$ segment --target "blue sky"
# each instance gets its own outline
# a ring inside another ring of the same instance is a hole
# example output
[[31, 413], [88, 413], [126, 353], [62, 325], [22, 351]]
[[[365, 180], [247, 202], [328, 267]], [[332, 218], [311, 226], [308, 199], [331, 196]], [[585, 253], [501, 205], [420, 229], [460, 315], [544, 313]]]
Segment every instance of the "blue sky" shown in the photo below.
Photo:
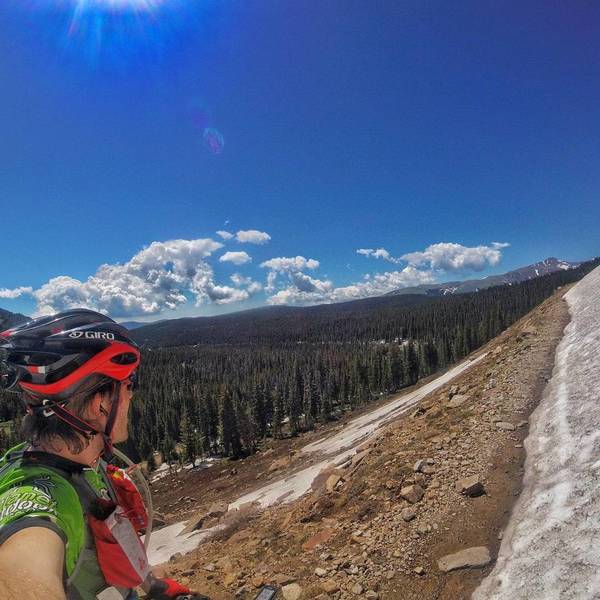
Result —
[[[1, 234], [0, 307], [32, 314], [83, 304], [105, 310], [120, 318], [153, 318], [232, 311], [268, 303], [310, 303], [358, 297], [421, 281], [458, 279], [501, 272], [550, 256], [576, 260], [599, 255], [600, 41], [596, 29], [600, 7], [542, 2], [417, 2], [330, 0], [326, 2], [179, 0], [10, 0], [0, 3], [0, 180]], [[216, 231], [229, 231], [234, 237], [225, 241]]]

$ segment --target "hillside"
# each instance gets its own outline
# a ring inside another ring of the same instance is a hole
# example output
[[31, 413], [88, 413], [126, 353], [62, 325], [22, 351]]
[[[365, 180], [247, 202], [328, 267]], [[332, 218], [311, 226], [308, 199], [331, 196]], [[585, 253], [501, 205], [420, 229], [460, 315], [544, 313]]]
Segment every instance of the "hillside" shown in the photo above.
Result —
[[[205, 531], [217, 536], [186, 556], [176, 556], [164, 569], [218, 600], [233, 598], [252, 599], [260, 586], [268, 582], [284, 588], [284, 598], [350, 599], [356, 597], [387, 600], [431, 598], [453, 600], [466, 599], [491, 568], [512, 505], [520, 492], [529, 414], [535, 407], [552, 372], [555, 350], [569, 317], [563, 297], [568, 288], [562, 289], [478, 352], [479, 363], [425, 395], [409, 415], [396, 415], [392, 422], [350, 446], [355, 454], [338, 462], [332, 454], [331, 464], [320, 468], [306, 495], [293, 502], [276, 504], [262, 511], [255, 505], [239, 506], [248, 492], [290, 481], [290, 477], [312, 464], [318, 465], [334, 438], [359, 420], [369, 424], [378, 407], [337, 425], [328, 426], [294, 441], [274, 441], [267, 450], [247, 459], [161, 479], [153, 488], [168, 525], [207, 512], [212, 503], [215, 516], [191, 519]], [[452, 570], [443, 557], [475, 546], [481, 568]], [[240, 507], [220, 517], [215, 500]], [[181, 548], [190, 548], [182, 537]], [[467, 493], [460, 494], [459, 481]], [[397, 400], [411, 394], [410, 389]]]
[[[141, 344], [151, 347], [166, 347], [201, 344], [271, 344], [304, 342], [335, 341], [390, 339], [390, 332], [395, 330], [392, 339], [398, 335], [397, 331], [418, 312], [438, 312], [459, 310], [462, 305], [469, 302], [468, 296], [476, 293], [472, 290], [471, 294], [449, 294], [444, 297], [430, 297], [421, 293], [370, 298], [341, 303], [304, 307], [268, 307], [213, 317], [203, 317], [168, 320], [137, 328], [131, 334]], [[598, 261], [589, 261], [568, 269], [546, 265], [552, 272], [546, 274], [538, 268], [539, 276], [529, 277], [519, 282], [516, 274], [514, 281], [496, 280], [495, 284], [479, 292], [492, 301], [503, 287], [532, 286], [546, 282], [556, 286], [576, 281]]]

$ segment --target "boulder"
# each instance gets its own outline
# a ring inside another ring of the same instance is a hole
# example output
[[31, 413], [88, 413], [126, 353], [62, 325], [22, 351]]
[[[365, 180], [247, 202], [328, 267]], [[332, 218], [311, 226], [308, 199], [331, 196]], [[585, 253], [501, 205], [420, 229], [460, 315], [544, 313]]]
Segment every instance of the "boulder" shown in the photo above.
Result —
[[298, 600], [302, 593], [302, 588], [296, 583], [292, 583], [287, 585], [286, 585], [281, 588], [282, 595], [284, 600]]
[[484, 546], [474, 547], [462, 550], [456, 553], [444, 556], [438, 560], [438, 566], [441, 571], [448, 572], [465, 568], [476, 568], [485, 566], [491, 562], [491, 557], [488, 548]]
[[456, 488], [459, 493], [472, 497], [481, 495], [485, 493], [484, 487], [480, 479], [479, 475], [474, 475], [469, 477], [461, 479], [456, 482]]
[[418, 484], [403, 487], [400, 492], [400, 496], [412, 504], [419, 502], [423, 497], [424, 491]]

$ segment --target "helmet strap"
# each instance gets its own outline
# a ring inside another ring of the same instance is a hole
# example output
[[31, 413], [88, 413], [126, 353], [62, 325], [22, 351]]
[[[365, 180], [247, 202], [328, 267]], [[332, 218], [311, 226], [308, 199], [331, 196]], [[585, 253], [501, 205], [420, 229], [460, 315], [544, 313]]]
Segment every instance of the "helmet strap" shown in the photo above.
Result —
[[113, 445], [111, 437], [112, 432], [116, 418], [120, 401], [120, 396], [121, 382], [116, 382], [105, 428], [103, 435], [104, 445], [103, 456], [106, 462], [109, 463], [113, 460], [113, 454], [112, 449]]

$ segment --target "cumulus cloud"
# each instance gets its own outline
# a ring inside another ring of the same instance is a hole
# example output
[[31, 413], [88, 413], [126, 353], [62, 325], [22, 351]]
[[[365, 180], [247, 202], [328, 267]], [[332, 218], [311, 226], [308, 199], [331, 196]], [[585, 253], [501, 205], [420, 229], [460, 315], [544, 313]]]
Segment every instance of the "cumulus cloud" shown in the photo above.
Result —
[[382, 259], [388, 262], [396, 264], [401, 263], [403, 259], [396, 258], [391, 255], [387, 249], [383, 248], [374, 249], [368, 248], [361, 248], [356, 251], [358, 254], [378, 259]]
[[[100, 266], [95, 274], [83, 281], [67, 276], [54, 277], [39, 288], [30, 292], [37, 302], [37, 314], [48, 314], [75, 307], [87, 307], [119, 317], [157, 314], [165, 310], [174, 309], [188, 301], [188, 296], [194, 297], [197, 305], [210, 301], [220, 305], [247, 300], [263, 287], [255, 281], [245, 282], [241, 280], [234, 286], [224, 285], [215, 281], [214, 272], [207, 259], [223, 247], [223, 243], [207, 238], [191, 240], [174, 240], [163, 242], [154, 242], [123, 264], [105, 264]], [[228, 257], [232, 262], [245, 258], [240, 256]]]
[[242, 275], [238, 273], [234, 273], [230, 278], [230, 279], [236, 287], [246, 286], [246, 290], [252, 295], [253, 295], [261, 291], [263, 288], [262, 283], [254, 281], [251, 277], [247, 277]]
[[236, 240], [241, 243], [249, 243], [262, 245], [267, 243], [271, 240], [271, 236], [267, 233], [256, 230], [241, 230], [236, 233]]
[[230, 262], [236, 265], [241, 265], [249, 262], [253, 259], [244, 251], [234, 252], [228, 251], [219, 258], [219, 262]]
[[227, 231], [223, 230], [220, 230], [215, 233], [219, 236], [224, 240], [229, 240], [233, 238], [234, 236], [233, 234]]
[[[399, 271], [392, 271], [374, 275], [365, 275], [362, 281], [347, 286], [335, 287], [331, 281], [307, 278], [311, 281], [306, 282], [303, 278], [293, 277], [292, 284], [278, 291], [267, 299], [268, 304], [308, 304], [340, 302], [375, 296], [379, 296], [399, 288], [435, 282], [436, 278], [432, 271], [423, 271], [409, 266]], [[307, 277], [304, 273], [302, 277]]]
[[25, 294], [30, 294], [34, 291], [32, 287], [26, 287], [23, 286], [12, 289], [0, 288], [0, 298], [7, 299], [15, 299]]
[[297, 256], [295, 257], [279, 257], [270, 259], [261, 263], [261, 267], [269, 269], [274, 272], [279, 273], [288, 273], [302, 271], [306, 269], [317, 269], [320, 265], [319, 261], [312, 259], [307, 259], [302, 256]]
[[418, 267], [427, 266], [433, 270], [452, 271], [458, 271], [467, 270], [480, 271], [490, 266], [498, 265], [502, 256], [501, 250], [510, 245], [506, 243], [493, 242], [491, 246], [466, 247], [455, 243], [439, 243], [431, 245], [422, 252], [414, 252], [403, 255], [402, 259], [406, 261], [412, 266]]

